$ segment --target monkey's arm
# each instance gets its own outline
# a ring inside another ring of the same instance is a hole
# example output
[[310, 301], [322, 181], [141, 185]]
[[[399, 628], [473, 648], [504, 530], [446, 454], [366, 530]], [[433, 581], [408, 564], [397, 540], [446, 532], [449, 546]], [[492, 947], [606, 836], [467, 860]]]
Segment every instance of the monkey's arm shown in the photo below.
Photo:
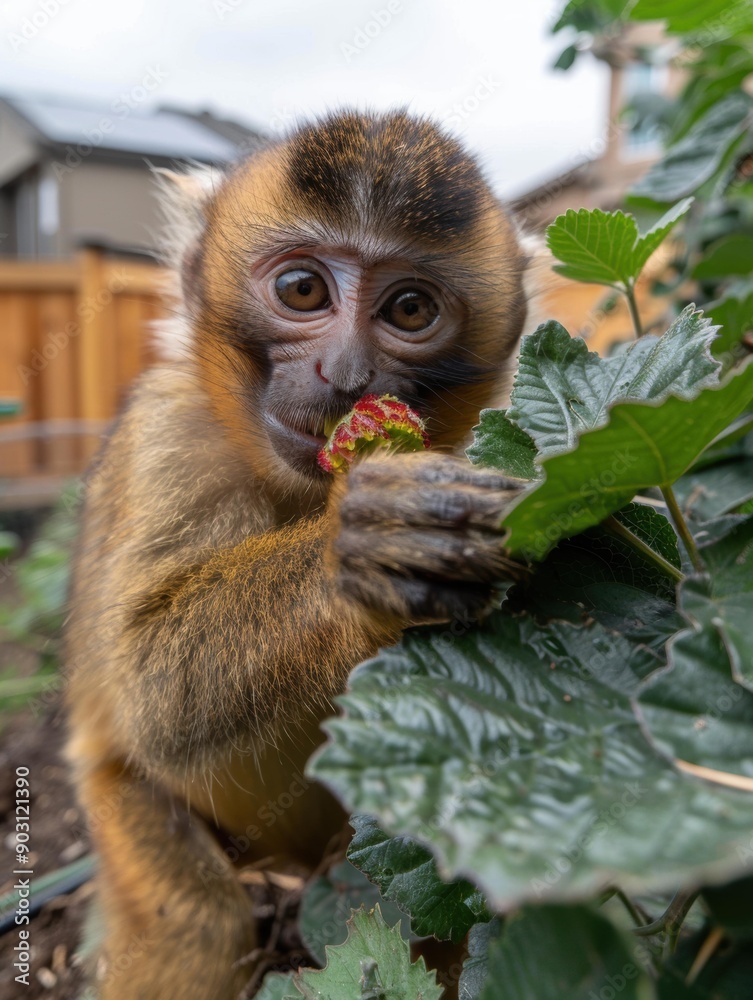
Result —
[[323, 706], [342, 689], [350, 667], [397, 634], [337, 595], [332, 577], [325, 571], [323, 553], [331, 531], [326, 517], [305, 518], [293, 526], [273, 529], [216, 552], [203, 563], [127, 596], [121, 618], [125, 695], [134, 707], [129, 741], [150, 760], [181, 763], [189, 756], [205, 755], [247, 742], [249, 732], [268, 742], [279, 728], [303, 713]]

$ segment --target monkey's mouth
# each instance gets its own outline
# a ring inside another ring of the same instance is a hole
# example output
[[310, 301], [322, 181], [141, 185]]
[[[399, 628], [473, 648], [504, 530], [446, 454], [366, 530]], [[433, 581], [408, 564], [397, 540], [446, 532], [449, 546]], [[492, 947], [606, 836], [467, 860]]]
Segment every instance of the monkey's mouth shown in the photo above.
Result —
[[313, 413], [299, 413], [282, 417], [268, 411], [265, 415], [265, 425], [270, 442], [278, 455], [292, 467], [298, 471], [314, 475], [319, 474], [316, 458], [318, 452], [326, 442], [329, 430], [337, 420]]

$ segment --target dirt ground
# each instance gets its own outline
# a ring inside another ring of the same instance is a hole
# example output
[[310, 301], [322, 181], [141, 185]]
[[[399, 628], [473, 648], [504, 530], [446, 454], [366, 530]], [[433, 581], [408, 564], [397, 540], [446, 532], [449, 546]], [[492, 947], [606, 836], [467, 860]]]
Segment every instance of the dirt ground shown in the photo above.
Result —
[[[35, 880], [88, 854], [89, 843], [61, 752], [66, 732], [58, 697], [39, 711], [26, 710], [0, 720], [0, 837], [4, 850], [2, 856], [15, 867], [13, 855], [14, 835], [15, 770], [19, 766], [29, 767], [32, 794], [30, 847]], [[14, 981], [14, 946], [20, 943], [16, 926], [0, 937], [0, 1000], [75, 1000], [83, 989], [83, 968], [76, 955], [93, 886], [90, 881], [70, 894], [51, 900], [30, 923], [31, 971], [29, 988]], [[282, 883], [275, 885], [263, 880], [249, 885], [250, 903], [258, 918], [265, 961], [255, 982], [269, 969], [287, 969], [303, 964], [314, 964], [298, 936], [296, 917], [303, 884]], [[11, 866], [4, 863], [1, 873], [0, 896], [12, 890], [16, 876], [5, 877]]]

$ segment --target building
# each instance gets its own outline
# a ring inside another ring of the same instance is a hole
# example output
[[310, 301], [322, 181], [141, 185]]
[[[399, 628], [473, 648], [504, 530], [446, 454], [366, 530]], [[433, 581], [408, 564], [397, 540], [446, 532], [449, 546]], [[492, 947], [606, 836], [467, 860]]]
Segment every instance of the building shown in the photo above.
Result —
[[[55, 98], [12, 95], [0, 96], [0, 256], [15, 258], [70, 258], [81, 245], [97, 245], [114, 250], [150, 253], [154, 248], [159, 216], [150, 166], [170, 166], [190, 160], [213, 165], [231, 161], [261, 140], [260, 132], [240, 123], [219, 119], [206, 110], [196, 114], [174, 107], [161, 107], [146, 113], [138, 107], [144, 98], [139, 91], [106, 105]], [[145, 79], [141, 90], [147, 95], [150, 82]]]
[[[676, 43], [667, 39], [658, 23], [622, 26], [619, 34], [593, 38], [589, 46], [592, 55], [609, 66], [609, 84], [605, 99], [604, 130], [579, 159], [539, 183], [529, 186], [510, 199], [510, 207], [529, 229], [540, 230], [570, 208], [613, 210], [623, 206], [625, 195], [662, 153], [660, 120], [682, 87], [685, 75], [673, 64]], [[651, 61], [646, 61], [646, 53], [651, 53]]]

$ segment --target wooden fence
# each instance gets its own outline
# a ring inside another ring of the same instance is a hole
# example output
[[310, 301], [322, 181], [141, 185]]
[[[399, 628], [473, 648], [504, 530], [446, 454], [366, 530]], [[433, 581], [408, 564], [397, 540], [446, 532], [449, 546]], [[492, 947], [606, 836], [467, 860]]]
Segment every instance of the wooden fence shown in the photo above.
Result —
[[66, 477], [79, 473], [86, 464], [110, 418], [117, 412], [130, 381], [153, 360], [148, 323], [160, 315], [159, 289], [163, 271], [155, 264], [110, 258], [97, 249], [86, 249], [72, 262], [0, 262], [0, 400], [18, 403], [18, 415], [0, 420], [0, 504], [41, 503], [55, 494]]

